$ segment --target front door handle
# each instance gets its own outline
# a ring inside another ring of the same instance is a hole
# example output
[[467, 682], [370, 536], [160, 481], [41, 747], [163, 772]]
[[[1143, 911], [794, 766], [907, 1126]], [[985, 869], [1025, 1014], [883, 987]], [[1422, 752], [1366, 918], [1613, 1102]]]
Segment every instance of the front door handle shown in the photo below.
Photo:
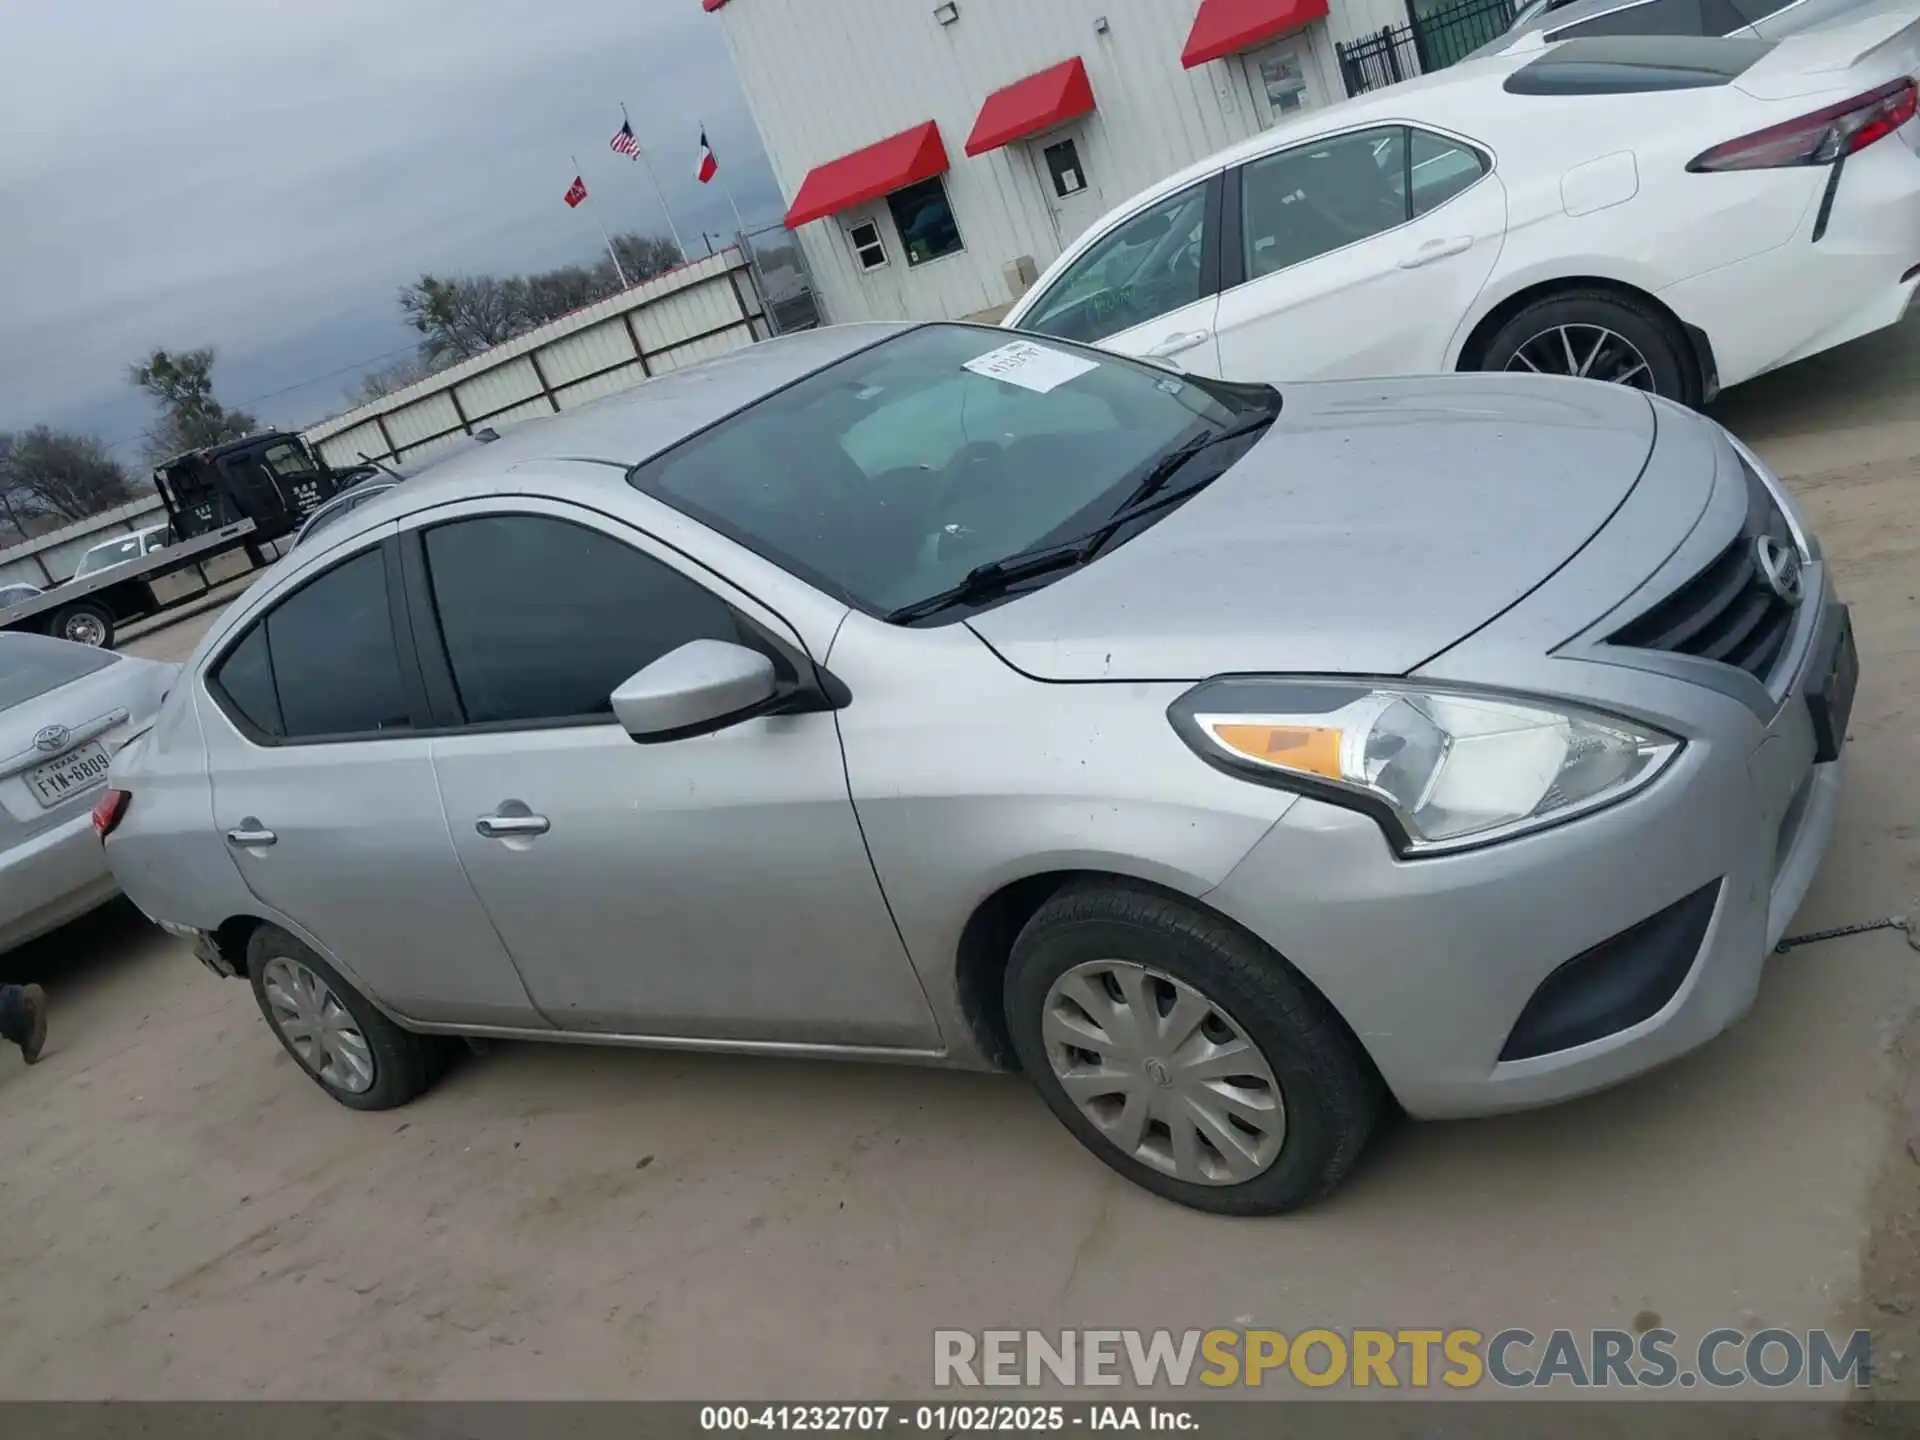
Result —
[[543, 835], [550, 830], [550, 822], [545, 816], [527, 814], [497, 814], [479, 817], [475, 823], [475, 829], [481, 837], [500, 839]]
[[230, 844], [242, 847], [258, 847], [271, 846], [277, 842], [277, 835], [271, 830], [266, 828], [256, 819], [250, 816], [243, 819], [237, 827], [228, 831], [225, 836]]
[[1398, 262], [1399, 268], [1408, 269], [1416, 268], [1466, 251], [1475, 243], [1472, 236], [1429, 240], [1410, 255], [1404, 257]]
[[1199, 345], [1211, 338], [1212, 332], [1206, 329], [1178, 333], [1168, 336], [1145, 352], [1148, 358], [1167, 358]]

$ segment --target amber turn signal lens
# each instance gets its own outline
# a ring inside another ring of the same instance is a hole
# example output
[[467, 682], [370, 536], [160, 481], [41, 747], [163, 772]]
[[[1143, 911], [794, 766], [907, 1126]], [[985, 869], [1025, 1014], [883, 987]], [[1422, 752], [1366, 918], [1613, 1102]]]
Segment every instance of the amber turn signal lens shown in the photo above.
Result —
[[1226, 747], [1260, 763], [1333, 780], [1342, 779], [1340, 756], [1342, 731], [1332, 727], [1243, 723], [1218, 723], [1211, 726], [1213, 735]]

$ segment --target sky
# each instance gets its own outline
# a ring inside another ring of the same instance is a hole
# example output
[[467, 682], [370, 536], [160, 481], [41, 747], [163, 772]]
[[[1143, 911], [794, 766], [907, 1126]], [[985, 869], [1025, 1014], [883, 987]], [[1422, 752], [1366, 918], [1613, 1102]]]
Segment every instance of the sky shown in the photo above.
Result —
[[[694, 0], [108, 0], [95, 6], [0, 0], [0, 432], [42, 423], [96, 434], [132, 464], [155, 412], [125, 377], [128, 365], [157, 348], [215, 347], [217, 395], [269, 424], [298, 427], [345, 408], [359, 373], [401, 359], [419, 337], [402, 322], [396, 291], [423, 273], [521, 273], [604, 254], [599, 228], [664, 233], [666, 226], [643, 168], [607, 148], [625, 102], [688, 250], [704, 254], [700, 233], [733, 230], [725, 196], [692, 178], [702, 121], [748, 226], [776, 223], [783, 207], [713, 18]], [[578, 211], [562, 204], [576, 156], [591, 196]]]

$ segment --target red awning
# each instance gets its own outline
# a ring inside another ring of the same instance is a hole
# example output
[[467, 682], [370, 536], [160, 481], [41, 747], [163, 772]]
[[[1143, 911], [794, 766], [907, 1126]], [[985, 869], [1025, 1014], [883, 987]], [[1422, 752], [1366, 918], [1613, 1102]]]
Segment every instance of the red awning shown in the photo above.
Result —
[[863, 203], [947, 171], [949, 163], [936, 122], [929, 121], [810, 170], [784, 219], [790, 229]]
[[966, 154], [973, 157], [1091, 112], [1096, 106], [1083, 60], [1076, 56], [997, 90], [985, 100], [964, 148]]
[[1184, 68], [1192, 68], [1291, 32], [1328, 15], [1328, 0], [1203, 0], [1181, 56]]

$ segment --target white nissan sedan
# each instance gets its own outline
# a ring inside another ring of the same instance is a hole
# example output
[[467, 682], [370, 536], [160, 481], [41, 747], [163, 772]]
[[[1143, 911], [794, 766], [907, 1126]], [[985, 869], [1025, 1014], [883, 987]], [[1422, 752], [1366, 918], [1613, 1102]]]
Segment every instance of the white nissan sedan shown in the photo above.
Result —
[[1005, 318], [1005, 326], [1174, 362], [1197, 374], [1272, 382], [1468, 370], [1538, 371], [1615, 381], [1695, 405], [1748, 378], [1898, 322], [1920, 284], [1920, 139], [1915, 74], [1920, 68], [1920, 0], [1871, 0], [1841, 22], [1781, 39], [1627, 36], [1580, 39], [1487, 57], [1319, 111], [1200, 162], [1121, 206], [1073, 245]]

